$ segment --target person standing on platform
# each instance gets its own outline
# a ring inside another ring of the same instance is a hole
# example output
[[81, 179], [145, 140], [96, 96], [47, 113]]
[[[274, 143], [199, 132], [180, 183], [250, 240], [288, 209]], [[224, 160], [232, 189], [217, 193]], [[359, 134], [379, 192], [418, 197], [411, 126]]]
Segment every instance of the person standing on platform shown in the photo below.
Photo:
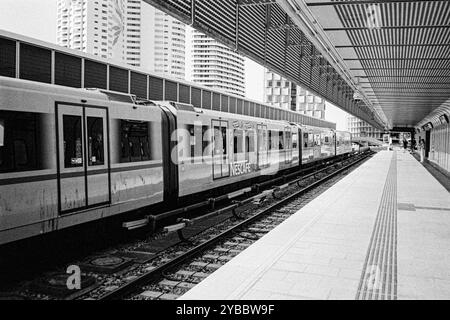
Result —
[[403, 138], [403, 142], [404, 154], [406, 152], [408, 144], [408, 140], [407, 142], [406, 138]]
[[419, 138], [419, 143], [420, 159], [421, 163], [425, 162], [424, 161], [424, 157], [425, 147], [424, 142], [422, 138]]

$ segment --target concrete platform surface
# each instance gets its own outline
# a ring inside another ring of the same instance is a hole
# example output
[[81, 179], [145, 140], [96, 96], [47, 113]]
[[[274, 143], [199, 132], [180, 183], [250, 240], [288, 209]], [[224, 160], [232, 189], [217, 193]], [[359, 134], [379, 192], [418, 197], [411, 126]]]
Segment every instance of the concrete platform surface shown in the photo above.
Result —
[[382, 151], [308, 204], [288, 219], [180, 298], [188, 300], [293, 299], [450, 299], [450, 193], [430, 175], [410, 154], [399, 151]]

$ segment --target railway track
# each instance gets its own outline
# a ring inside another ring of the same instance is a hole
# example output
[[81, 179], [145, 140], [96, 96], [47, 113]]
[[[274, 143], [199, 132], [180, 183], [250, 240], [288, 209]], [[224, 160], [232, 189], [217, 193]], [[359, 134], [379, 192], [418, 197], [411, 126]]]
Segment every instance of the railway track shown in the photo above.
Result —
[[[140, 241], [136, 243], [123, 245], [119, 248], [94, 254], [88, 260], [96, 265], [96, 269], [82, 260], [73, 263], [83, 271], [82, 290], [68, 292], [65, 285], [68, 275], [63, 272], [48, 274], [13, 291], [7, 298], [30, 299], [88, 299], [92, 300], [127, 299], [158, 299], [167, 300], [174, 299], [194, 286], [287, 218], [317, 194], [319, 188], [326, 189], [326, 182], [331, 183], [340, 175], [373, 154], [365, 153], [332, 164], [319, 170], [315, 167], [307, 169], [314, 172], [305, 175], [305, 170], [273, 179], [258, 186], [262, 191], [256, 194], [242, 194], [208, 213], [189, 219], [181, 219], [176, 225], [165, 227], [170, 234], [156, 236], [148, 243]], [[59, 286], [60, 292], [46, 289]], [[131, 259], [123, 253], [135, 252]], [[262, 187], [272, 187], [265, 191]]]
[[334, 178], [351, 169], [372, 155], [367, 154], [358, 158], [325, 176], [276, 201], [262, 210], [200, 244], [154, 268], [116, 289], [100, 296], [98, 300], [129, 299], [172, 300], [177, 298], [189, 290], [219, 268], [286, 219], [296, 212], [305, 201], [299, 197], [315, 189]]

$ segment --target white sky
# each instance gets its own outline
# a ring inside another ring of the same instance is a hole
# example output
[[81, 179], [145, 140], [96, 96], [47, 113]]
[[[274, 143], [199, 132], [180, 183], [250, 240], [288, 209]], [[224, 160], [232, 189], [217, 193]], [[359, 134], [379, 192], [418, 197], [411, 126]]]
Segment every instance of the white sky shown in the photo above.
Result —
[[0, 29], [6, 30], [41, 40], [54, 43], [56, 42], [56, 0], [0, 0]]
[[[9, 31], [52, 43], [56, 43], [56, 0], [0, 0], [0, 29]], [[264, 94], [264, 68], [250, 59], [246, 59], [245, 65], [246, 71], [246, 94], [248, 98], [262, 102]], [[338, 130], [347, 130], [346, 116], [346, 112], [336, 107], [331, 104], [327, 103], [325, 116], [327, 121], [336, 122]], [[189, 62], [186, 67], [187, 75], [187, 80], [189, 80], [190, 69]], [[186, 40], [190, 40], [190, 32], [187, 32], [187, 36]], [[189, 45], [186, 49], [186, 53], [189, 54], [190, 50]], [[187, 41], [188, 45], [191, 42]]]

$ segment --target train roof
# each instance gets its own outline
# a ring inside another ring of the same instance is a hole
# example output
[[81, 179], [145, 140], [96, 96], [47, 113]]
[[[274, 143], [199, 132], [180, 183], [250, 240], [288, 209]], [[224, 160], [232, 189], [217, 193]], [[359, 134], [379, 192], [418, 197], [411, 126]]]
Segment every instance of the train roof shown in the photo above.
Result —
[[275, 124], [294, 125], [298, 125], [284, 120], [275, 120], [238, 114], [219, 111], [214, 110], [210, 110], [197, 108], [190, 104], [187, 104], [170, 101], [152, 101], [157, 105], [164, 106], [168, 108], [175, 114], [179, 111], [196, 113], [219, 118], [237, 119], [241, 120], [248, 121], [258, 122], [262, 124], [269, 124], [267, 123]]
[[[151, 100], [160, 99], [176, 99], [182, 101], [188, 100], [197, 107], [204, 109], [211, 109], [211, 103], [204, 103], [206, 96], [206, 100], [217, 98], [224, 99], [235, 106], [237, 112], [228, 112], [240, 114], [240, 109], [244, 109], [244, 113], [250, 116], [254, 114], [261, 118], [291, 121], [329, 128], [336, 128], [334, 123], [289, 110], [277, 108], [271, 105], [226, 92], [199, 84], [157, 73], [139, 67], [131, 66], [122, 62], [103, 59], [97, 56], [70, 49], [0, 29], [0, 39], [9, 46], [11, 52], [18, 49], [23, 45], [31, 48], [38, 48], [36, 55], [32, 60], [29, 56], [18, 57], [9, 65], [4, 65], [8, 70], [12, 70], [10, 77], [22, 77], [21, 67], [27, 67], [32, 69], [29, 73], [23, 73], [29, 76], [31, 71], [33, 81], [66, 85], [80, 87], [84, 85], [88, 74], [90, 83], [97, 83], [97, 87], [112, 88], [111, 85], [121, 88], [125, 91], [134, 93], [143, 98]], [[80, 71], [67, 79], [57, 75], [66, 72], [66, 68]], [[32, 66], [36, 64], [45, 76], [39, 76], [40, 72], [34, 72]], [[51, 59], [51, 63], [41, 65], [39, 61]], [[119, 72], [127, 76], [120, 76], [111, 71]], [[128, 90], [124, 88], [123, 84], [128, 84]], [[109, 71], [109, 77], [105, 76]]]
[[135, 96], [130, 94], [126, 94], [118, 92], [110, 91], [94, 88], [75, 88], [31, 81], [0, 76], [0, 92], [4, 95], [5, 88], [17, 89], [23, 92], [32, 92], [37, 95], [50, 97], [51, 95], [64, 96], [73, 100], [78, 100], [82, 103], [91, 104], [100, 103], [104, 104], [108, 102], [124, 103], [128, 104], [141, 105], [145, 104], [149, 106], [153, 105], [147, 101], [142, 101]]

